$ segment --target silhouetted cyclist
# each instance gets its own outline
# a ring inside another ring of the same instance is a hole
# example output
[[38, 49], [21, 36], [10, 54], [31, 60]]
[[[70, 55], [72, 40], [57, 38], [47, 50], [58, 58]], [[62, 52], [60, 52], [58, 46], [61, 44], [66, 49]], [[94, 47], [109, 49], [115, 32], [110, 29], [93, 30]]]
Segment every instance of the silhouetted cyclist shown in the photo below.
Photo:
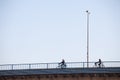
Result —
[[100, 58], [98, 62], [99, 67], [101, 67], [101, 64], [102, 62]]
[[64, 59], [61, 60], [63, 61], [59, 63], [59, 67], [62, 68], [66, 68], [66, 64]]
[[61, 64], [64, 65], [65, 64], [65, 60], [63, 58]]
[[102, 62], [100, 58], [98, 62], [95, 62], [95, 63], [96, 68], [98, 64], [98, 67], [102, 67]]

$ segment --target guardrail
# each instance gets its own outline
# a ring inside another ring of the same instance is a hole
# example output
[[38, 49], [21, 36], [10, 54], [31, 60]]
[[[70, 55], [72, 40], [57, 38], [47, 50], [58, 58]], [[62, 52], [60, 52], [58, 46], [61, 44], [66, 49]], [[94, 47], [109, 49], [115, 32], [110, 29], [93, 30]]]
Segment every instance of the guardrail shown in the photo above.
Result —
[[[0, 65], [0, 70], [15, 70], [30, 69], [46, 69], [59, 68], [58, 66], [60, 66], [58, 64], [60, 63], [33, 63], [31, 64], [10, 64]], [[87, 62], [66, 62], [66, 66], [67, 64], [66, 68], [87, 68]], [[102, 67], [120, 67], [120, 61], [104, 61], [102, 62], [104, 66]], [[89, 62], [89, 68], [94, 67], [96, 68], [95, 63], [96, 62]]]

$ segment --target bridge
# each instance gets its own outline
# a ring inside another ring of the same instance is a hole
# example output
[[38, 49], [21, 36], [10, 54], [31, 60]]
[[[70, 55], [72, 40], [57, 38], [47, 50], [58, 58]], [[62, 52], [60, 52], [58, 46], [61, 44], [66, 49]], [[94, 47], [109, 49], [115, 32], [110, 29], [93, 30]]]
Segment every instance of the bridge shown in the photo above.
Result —
[[98, 67], [93, 64], [96, 62], [90, 62], [89, 65], [89, 69], [87, 66], [87, 62], [68, 62], [66, 63], [67, 67], [66, 68], [62, 68], [58, 67], [58, 63], [41, 63], [25, 64], [12, 64], [0, 65], [0, 80], [97, 80], [95, 79], [102, 80], [120, 80], [120, 61], [105, 61], [103, 62], [104, 66], [102, 67]]

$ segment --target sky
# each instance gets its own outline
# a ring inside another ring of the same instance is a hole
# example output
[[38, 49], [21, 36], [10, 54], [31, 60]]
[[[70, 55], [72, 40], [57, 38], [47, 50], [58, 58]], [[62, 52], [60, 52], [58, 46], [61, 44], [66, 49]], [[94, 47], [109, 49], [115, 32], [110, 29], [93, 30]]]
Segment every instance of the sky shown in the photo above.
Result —
[[103, 61], [120, 61], [120, 0], [0, 0], [0, 64], [11, 64], [32, 63], [39, 63], [60, 62], [62, 58], [63, 59], [67, 62], [80, 62], [85, 61], [86, 63], [87, 43], [86, 45], [87, 39], [86, 41], [87, 35], [87, 24], [86, 26], [87, 20], [87, 15], [85, 11], [89, 10], [90, 14], [89, 19], [89, 24], [90, 32], [89, 37], [90, 35], [89, 44], [89, 61], [98, 61], [99, 58]]

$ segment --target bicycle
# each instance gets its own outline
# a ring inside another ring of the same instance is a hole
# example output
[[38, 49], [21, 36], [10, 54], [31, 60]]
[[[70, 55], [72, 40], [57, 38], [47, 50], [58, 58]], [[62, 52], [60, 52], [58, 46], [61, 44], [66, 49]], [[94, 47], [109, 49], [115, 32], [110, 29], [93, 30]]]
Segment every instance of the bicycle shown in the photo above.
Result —
[[67, 67], [67, 65], [66, 64], [58, 63], [57, 69], [58, 68], [59, 68], [63, 69]]
[[100, 62], [95, 62], [94, 65], [94, 67], [101, 68], [106, 66], [102, 63], [104, 62], [98, 63]]

